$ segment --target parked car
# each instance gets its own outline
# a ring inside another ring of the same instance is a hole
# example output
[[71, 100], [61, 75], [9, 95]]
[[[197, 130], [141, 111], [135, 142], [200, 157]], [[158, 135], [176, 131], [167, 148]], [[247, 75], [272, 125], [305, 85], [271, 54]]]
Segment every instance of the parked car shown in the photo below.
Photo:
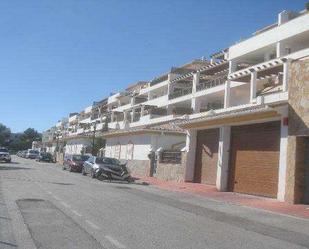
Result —
[[90, 156], [87, 161], [86, 161], [83, 163], [82, 172], [83, 175], [90, 174], [91, 177], [94, 178], [96, 177], [96, 171], [99, 169], [100, 165], [101, 161], [102, 162], [102, 157]]
[[40, 152], [39, 156], [36, 158], [36, 161], [41, 162], [41, 161], [44, 162], [54, 162], [53, 155], [49, 153], [45, 152]]
[[126, 181], [129, 183], [134, 181], [134, 180], [131, 176], [126, 166], [126, 164], [127, 163], [123, 164], [118, 160], [117, 159], [104, 157], [103, 159], [103, 163], [101, 164], [99, 169], [96, 173], [96, 177], [99, 179], [106, 180], [110, 180], [108, 181], [115, 180]]
[[38, 150], [28, 149], [26, 156], [26, 158], [31, 159], [36, 159], [39, 155], [39, 151]]
[[133, 180], [133, 179], [130, 175], [126, 167], [126, 164], [122, 164], [119, 160], [113, 158], [92, 156], [83, 164], [82, 173], [83, 175], [90, 174], [91, 178], [96, 178], [112, 180], [124, 180], [130, 182], [134, 181]]
[[5, 148], [0, 148], [0, 161], [3, 161], [8, 163], [11, 162], [11, 157], [8, 150]]
[[80, 172], [81, 172], [83, 167], [84, 162], [88, 160], [89, 158], [89, 156], [87, 155], [79, 155], [75, 154], [73, 155], [69, 155], [65, 156], [63, 164], [63, 170], [64, 170], [68, 169], [71, 173], [73, 171]]
[[27, 150], [23, 150], [21, 153], [21, 157], [24, 158], [26, 158], [27, 152]]

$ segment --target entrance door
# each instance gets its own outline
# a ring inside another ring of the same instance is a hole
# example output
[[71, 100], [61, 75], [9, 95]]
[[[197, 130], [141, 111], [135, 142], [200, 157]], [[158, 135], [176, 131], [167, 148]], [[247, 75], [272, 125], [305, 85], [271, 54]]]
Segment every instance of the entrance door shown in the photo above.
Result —
[[218, 155], [219, 135], [219, 129], [212, 129], [208, 130], [197, 131], [197, 143], [196, 156], [195, 173], [194, 178], [195, 182], [199, 182], [201, 183], [214, 185], [216, 184], [217, 168]]
[[232, 127], [230, 154], [230, 163], [229, 186], [231, 191], [232, 191], [270, 197], [277, 197], [278, 183], [279, 160], [280, 146], [280, 122], [269, 122], [267, 123]]

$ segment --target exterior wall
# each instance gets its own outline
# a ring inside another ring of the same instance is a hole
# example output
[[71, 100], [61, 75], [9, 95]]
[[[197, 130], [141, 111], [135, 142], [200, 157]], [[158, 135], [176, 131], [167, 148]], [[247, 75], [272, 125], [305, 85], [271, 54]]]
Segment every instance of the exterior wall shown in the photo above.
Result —
[[182, 164], [170, 164], [158, 163], [157, 165], [155, 177], [166, 181], [170, 181], [183, 182], [184, 180], [184, 166], [183, 168]]
[[182, 162], [185, 166], [185, 173], [184, 178], [186, 182], [193, 182], [194, 178], [195, 163], [196, 153], [197, 133], [197, 131], [195, 130], [189, 130], [187, 131], [186, 142], [186, 146], [185, 150], [183, 154], [184, 154], [182, 158], [183, 161]]
[[56, 150], [56, 144], [51, 145], [53, 146], [47, 146], [46, 148], [46, 152], [49, 153], [54, 154]]
[[[148, 157], [150, 151], [155, 151], [159, 148], [167, 149], [171, 149], [173, 145], [181, 147], [185, 145], [185, 136], [169, 135], [160, 134], [156, 135], [146, 134], [141, 134], [137, 135], [131, 135], [108, 138], [106, 138], [106, 143], [105, 156], [117, 158], [123, 161], [127, 161], [127, 165], [133, 175], [146, 176], [150, 176], [150, 161]], [[183, 177], [183, 173], [180, 165], [176, 166], [169, 167], [169, 169], [173, 168], [168, 174], [163, 166], [158, 163], [157, 172], [159, 177], [163, 179], [170, 180], [181, 180]]]
[[142, 176], [149, 176], [150, 168], [148, 155], [150, 151], [151, 147], [151, 135], [126, 135], [128, 136], [123, 136], [108, 138], [106, 138], [106, 143], [105, 156], [110, 157], [117, 158], [124, 162], [125, 160], [129, 169], [133, 175]]
[[128, 167], [130, 171], [133, 176], [149, 176], [150, 174], [150, 164], [149, 160], [128, 160], [127, 163], [127, 167]]
[[301, 61], [296, 61], [291, 63], [289, 74], [289, 115], [288, 142], [287, 159], [286, 182], [286, 186], [285, 201], [292, 203], [298, 203], [307, 201], [309, 200], [304, 200], [305, 192], [306, 188], [308, 192], [309, 179], [305, 180], [305, 176], [309, 169], [308, 160], [306, 160], [306, 154], [308, 154], [309, 119], [309, 60], [305, 60]]
[[308, 31], [309, 15], [307, 13], [290, 21], [270, 30], [257, 35], [235, 45], [229, 48], [229, 59], [233, 59], [237, 57], [241, 56], [258, 49], [263, 48], [276, 43], [283, 40], [300, 34], [304, 32]]
[[68, 140], [65, 149], [65, 153], [68, 154], [81, 154], [81, 153], [84, 147], [85, 148], [89, 146], [92, 146], [92, 143], [90, 138], [77, 138], [75, 139]]
[[157, 135], [152, 135], [152, 149], [155, 151], [160, 148], [165, 149], [173, 149], [173, 148], [181, 150], [184, 146], [185, 148], [186, 137], [185, 135], [181, 136], [177, 135], [159, 134]]
[[106, 138], [106, 145], [105, 156], [112, 157], [124, 160], [148, 160], [148, 155], [150, 151], [151, 147], [151, 135], [128, 135], [126, 136], [121, 136], [109, 138]]
[[308, 60], [292, 62], [290, 67], [289, 78], [289, 136], [309, 136], [309, 58]]

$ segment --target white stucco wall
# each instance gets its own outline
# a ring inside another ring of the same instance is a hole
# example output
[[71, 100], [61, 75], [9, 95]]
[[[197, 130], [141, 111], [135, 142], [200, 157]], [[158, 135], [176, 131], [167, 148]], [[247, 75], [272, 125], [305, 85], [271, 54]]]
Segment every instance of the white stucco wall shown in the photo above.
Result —
[[148, 156], [151, 146], [151, 136], [149, 135], [129, 135], [127, 136], [122, 136], [110, 138], [106, 138], [106, 143], [105, 156], [117, 158], [127, 160], [133, 159], [134, 160], [148, 160], [147, 154]]
[[257, 50], [278, 42], [292, 37], [308, 31], [309, 23], [309, 14], [304, 14], [306, 15], [301, 16], [290, 21], [280, 26], [252, 37], [239, 43], [234, 45], [229, 48], [229, 60], [234, 59], [241, 56]]
[[54, 154], [54, 153], [56, 149], [56, 145], [51, 145], [53, 146], [47, 146], [46, 148], [46, 152], [49, 153]]
[[83, 147], [92, 146], [91, 139], [81, 138], [77, 138], [75, 139], [69, 140], [66, 145], [65, 152], [67, 154], [80, 154]]
[[164, 134], [159, 134], [157, 135], [152, 135], [152, 146], [153, 150], [157, 150], [158, 148], [167, 149], [179, 149], [181, 150], [186, 144], [186, 135], [184, 134], [183, 136], [179, 136]]
[[151, 149], [155, 151], [156, 150], [161, 147], [164, 149], [171, 149], [172, 145], [176, 145], [177, 148], [185, 146], [185, 135], [181, 136], [177, 136], [162, 134], [155, 135], [153, 134], [141, 134], [137, 135], [132, 135], [109, 138], [106, 138], [106, 143], [105, 156], [117, 158], [127, 160], [133, 159], [134, 160], [149, 160], [148, 155]]

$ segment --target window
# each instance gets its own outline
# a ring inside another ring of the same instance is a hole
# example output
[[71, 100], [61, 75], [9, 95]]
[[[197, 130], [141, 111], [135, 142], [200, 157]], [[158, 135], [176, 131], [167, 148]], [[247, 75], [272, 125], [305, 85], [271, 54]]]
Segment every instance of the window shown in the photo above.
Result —
[[119, 160], [112, 158], [103, 158], [103, 163], [117, 165], [121, 164]]
[[92, 155], [91, 158], [90, 156], [88, 160], [86, 160], [90, 163], [93, 163], [94, 161], [94, 157]]
[[0, 152], [3, 152], [8, 153], [8, 150], [4, 148], [0, 148]]

